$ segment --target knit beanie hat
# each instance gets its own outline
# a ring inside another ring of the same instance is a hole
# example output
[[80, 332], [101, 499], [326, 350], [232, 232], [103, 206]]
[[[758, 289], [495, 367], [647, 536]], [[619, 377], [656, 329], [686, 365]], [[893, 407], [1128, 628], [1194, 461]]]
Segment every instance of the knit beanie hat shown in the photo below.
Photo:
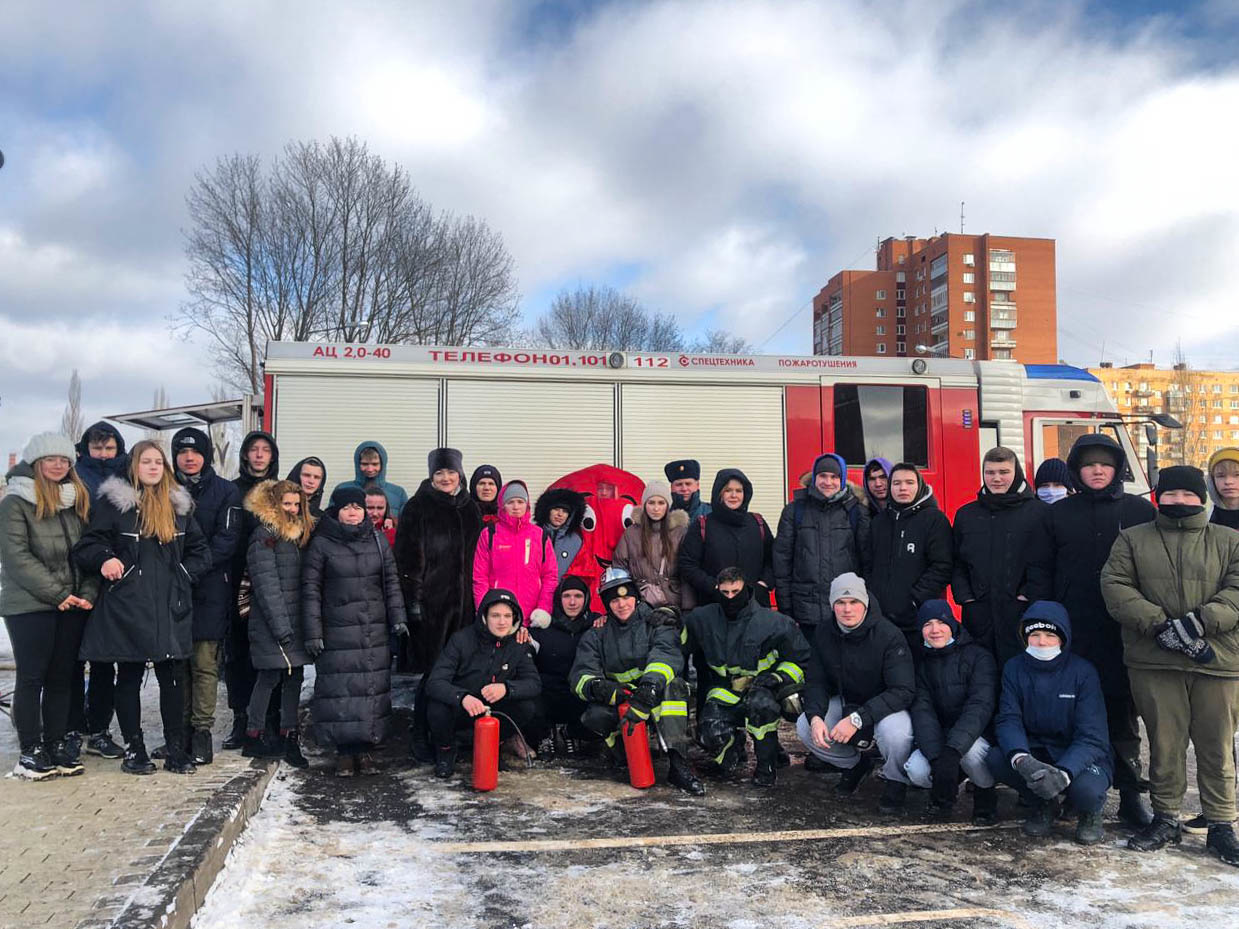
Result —
[[645, 503], [652, 497], [660, 497], [670, 505], [672, 501], [672, 497], [669, 485], [667, 482], [657, 479], [653, 479], [647, 482], [641, 498], [641, 506], [644, 510]]
[[352, 504], [365, 508], [365, 492], [362, 488], [355, 486], [343, 485], [336, 488], [332, 493], [330, 500], [330, 507], [337, 512], [340, 508]]
[[1120, 461], [1119, 454], [1116, 450], [1104, 445], [1095, 445], [1083, 449], [1078, 457], [1078, 467], [1082, 468], [1091, 464], [1103, 464], [1118, 468]]
[[23, 460], [28, 464], [32, 464], [40, 458], [52, 456], [60, 456], [68, 459], [70, 463], [74, 462], [77, 456], [76, 449], [73, 442], [66, 436], [59, 433], [45, 432], [37, 434], [30, 438], [23, 452]]
[[668, 482], [684, 479], [700, 480], [700, 464], [697, 460], [686, 459], [669, 462], [665, 465], [664, 472]]
[[846, 468], [840, 465], [840, 457], [832, 453], [820, 455], [814, 462], [812, 472], [814, 479], [818, 474], [827, 473], [843, 478], [845, 473]]
[[934, 599], [923, 602], [917, 611], [917, 620], [918, 628], [922, 630], [927, 623], [932, 620], [938, 620], [950, 626], [952, 636], [957, 636], [959, 632], [960, 622], [955, 616], [948, 601], [940, 599]]
[[511, 500], [516, 499], [524, 499], [528, 505], [529, 499], [528, 490], [522, 481], [517, 480], [509, 483], [503, 487], [500, 497], [500, 504], [504, 505]]
[[428, 455], [428, 476], [433, 477], [434, 473], [440, 470], [452, 470], [463, 478], [464, 474], [462, 454], [458, 449], [445, 447], [432, 450]]
[[836, 577], [832, 582], [830, 588], [830, 601], [832, 605], [840, 599], [849, 598], [861, 601], [867, 608], [869, 604], [869, 595], [864, 580], [854, 573], [848, 572]]
[[1034, 478], [1034, 486], [1039, 487], [1049, 483], [1061, 484], [1070, 488], [1072, 484], [1068, 467], [1064, 460], [1057, 458], [1047, 458], [1041, 462], [1036, 471]]
[[188, 449], [194, 450], [204, 457], [206, 465], [211, 465], [213, 461], [213, 449], [209, 436], [201, 430], [191, 427], [185, 427], [175, 433], [170, 446], [172, 459], [174, 463], [177, 455], [183, 450]]
[[1170, 490], [1184, 490], [1196, 494], [1202, 505], [1208, 500], [1208, 493], [1203, 472], [1197, 468], [1185, 465], [1168, 467], [1160, 470], [1155, 491], [1155, 496], [1159, 503], [1162, 495]]
[[[1026, 613], [1020, 624], [1021, 641], [1027, 642], [1028, 637], [1032, 632], [1039, 631], [1051, 632], [1057, 635], [1065, 646], [1068, 641], [1068, 637], [1064, 628], [1047, 615], [1036, 615], [1030, 616]], [[1038, 614], [1044, 611], [1033, 611], [1029, 608], [1032, 613]]]
[[1216, 451], [1209, 457], [1207, 472], [1212, 475], [1213, 468], [1222, 461], [1230, 461], [1239, 464], [1239, 448], [1231, 447], [1226, 447]]

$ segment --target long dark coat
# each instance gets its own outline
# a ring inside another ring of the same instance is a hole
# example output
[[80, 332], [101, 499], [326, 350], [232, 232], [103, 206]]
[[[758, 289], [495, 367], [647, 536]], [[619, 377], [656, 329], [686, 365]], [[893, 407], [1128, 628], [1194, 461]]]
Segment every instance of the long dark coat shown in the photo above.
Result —
[[[301, 580], [303, 520], [284, 513], [269, 492], [274, 482], [262, 482], [245, 499], [245, 509], [258, 520], [258, 528], [251, 534], [247, 556], [247, 569], [252, 583], [251, 606], [248, 625], [251, 664], [257, 670], [280, 670], [307, 665], [311, 660], [305, 650], [306, 635], [302, 618]], [[281, 645], [279, 639], [291, 636], [290, 643]]]
[[198, 481], [185, 483], [185, 488], [194, 500], [193, 516], [205, 536], [211, 552], [211, 568], [198, 580], [193, 597], [193, 641], [218, 641], [225, 638], [234, 604], [231, 572], [241, 533], [242, 516], [240, 492], [235, 484], [219, 476], [212, 467], [213, 450], [209, 444], [203, 452], [206, 462]]
[[[717, 573], [727, 567], [739, 567], [747, 582], [759, 590], [759, 600], [768, 601], [768, 595], [756, 586], [760, 582], [767, 588], [774, 588], [775, 582], [772, 559], [772, 530], [759, 516], [748, 512], [753, 493], [752, 484], [744, 473], [737, 469], [723, 469], [716, 475], [713, 487], [710, 514], [689, 523], [678, 552], [678, 570], [682, 581], [692, 587], [698, 603], [708, 603], [716, 600], [715, 587]], [[731, 479], [737, 480], [745, 490], [740, 509], [730, 510], [721, 502], [721, 491]]]

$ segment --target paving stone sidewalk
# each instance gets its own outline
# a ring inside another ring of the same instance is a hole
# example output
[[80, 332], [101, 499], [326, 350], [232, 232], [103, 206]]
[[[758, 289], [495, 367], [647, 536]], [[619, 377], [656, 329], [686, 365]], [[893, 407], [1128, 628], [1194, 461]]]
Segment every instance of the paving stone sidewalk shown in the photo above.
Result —
[[[160, 769], [152, 776], [138, 777], [122, 774], [119, 762], [84, 755], [85, 775], [33, 783], [10, 777], [0, 778], [0, 929], [130, 927], [184, 927], [200, 903], [232, 843], [260, 801], [275, 764], [259, 764], [217, 747], [232, 717], [221, 699], [217, 714], [215, 762], [190, 776], [175, 775]], [[143, 689], [143, 718], [148, 747], [162, 743], [158, 711], [158, 688], [152, 673]], [[0, 717], [0, 770], [7, 775], [17, 761], [18, 747], [10, 719]], [[13, 671], [0, 671], [0, 692], [10, 693], [13, 685]]]

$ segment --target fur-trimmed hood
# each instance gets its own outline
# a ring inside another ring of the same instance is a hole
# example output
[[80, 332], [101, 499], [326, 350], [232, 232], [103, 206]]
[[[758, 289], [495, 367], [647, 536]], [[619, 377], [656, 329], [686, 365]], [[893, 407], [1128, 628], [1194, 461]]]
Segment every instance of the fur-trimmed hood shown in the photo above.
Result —
[[244, 499], [244, 508], [256, 517], [262, 525], [281, 539], [301, 545], [304, 540], [308, 540], [307, 521], [310, 527], [314, 524], [313, 518], [304, 513], [298, 517], [289, 516], [281, 507], [273, 492], [277, 485], [284, 482], [272, 480], [266, 480], [257, 483]]
[[[668, 531], [674, 531], [678, 529], [685, 528], [689, 525], [690, 519], [686, 510], [669, 510], [668, 514], [665, 518], [668, 522]], [[633, 525], [640, 526], [643, 524], [645, 517], [644, 508], [636, 508], [631, 515]]]
[[582, 493], [566, 488], [557, 488], [545, 491], [538, 499], [534, 511], [534, 521], [540, 526], [550, 529], [549, 513], [552, 508], [559, 507], [567, 509], [569, 513], [568, 519], [559, 531], [571, 534], [579, 534], [585, 513], [586, 499]]
[[[106, 480], [100, 485], [99, 492], [100, 497], [105, 499], [122, 514], [137, 509], [139, 502], [139, 492], [130, 482], [119, 477], [113, 477]], [[172, 488], [170, 495], [175, 514], [179, 516], [187, 516], [193, 511], [194, 505], [193, 498], [184, 487], [177, 485]]]

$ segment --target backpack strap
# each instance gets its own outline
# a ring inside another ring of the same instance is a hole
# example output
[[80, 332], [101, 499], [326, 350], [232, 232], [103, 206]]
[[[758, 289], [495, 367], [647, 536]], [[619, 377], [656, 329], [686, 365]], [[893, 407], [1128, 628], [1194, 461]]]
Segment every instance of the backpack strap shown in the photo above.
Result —
[[798, 498], [793, 501], [794, 531], [798, 531], [802, 523], [804, 508], [804, 504], [803, 500]]
[[701, 539], [704, 541], [706, 537], [706, 516], [699, 516], [697, 520]]
[[495, 536], [496, 527], [494, 522], [486, 524], [487, 544], [487, 548], [493, 550], [493, 541]]
[[754, 513], [752, 514], [758, 524], [760, 536], [763, 542], [764, 542], [766, 536], [767, 530], [766, 524], [763, 517], [758, 513]]

